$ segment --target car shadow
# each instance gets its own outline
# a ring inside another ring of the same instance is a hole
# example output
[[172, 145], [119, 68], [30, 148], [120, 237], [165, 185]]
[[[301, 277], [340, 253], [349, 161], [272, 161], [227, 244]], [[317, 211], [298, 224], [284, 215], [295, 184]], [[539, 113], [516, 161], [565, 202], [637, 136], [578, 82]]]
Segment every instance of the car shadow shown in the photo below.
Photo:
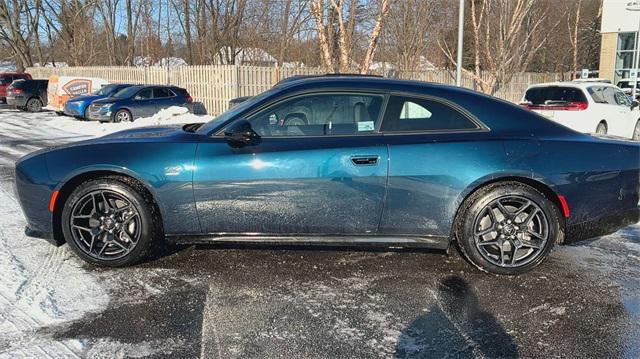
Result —
[[468, 357], [513, 358], [518, 356], [518, 349], [513, 339], [494, 315], [482, 309], [479, 303], [478, 298], [469, 284], [463, 279], [458, 276], [449, 276], [440, 282], [436, 295], [436, 304], [428, 310], [428, 313], [417, 318], [401, 333], [395, 351], [395, 358]]

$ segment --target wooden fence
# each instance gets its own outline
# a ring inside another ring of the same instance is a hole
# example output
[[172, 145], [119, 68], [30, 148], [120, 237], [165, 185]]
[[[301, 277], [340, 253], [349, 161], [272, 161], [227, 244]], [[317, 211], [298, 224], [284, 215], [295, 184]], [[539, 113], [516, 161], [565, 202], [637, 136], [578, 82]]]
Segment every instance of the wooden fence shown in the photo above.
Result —
[[[324, 69], [307, 67], [291, 68], [227, 65], [206, 65], [202, 66], [189, 66], [169, 68], [157, 67], [72, 67], [50, 68], [34, 67], [26, 69], [36, 78], [47, 78], [53, 75], [66, 76], [98, 77], [113, 82], [143, 84], [169, 84], [186, 88], [195, 100], [203, 103], [209, 114], [216, 115], [226, 111], [229, 100], [239, 97], [255, 95], [268, 89], [282, 79], [295, 75], [307, 75], [324, 74]], [[496, 93], [497, 97], [516, 102], [520, 100], [526, 88], [531, 84], [561, 80], [568, 75], [553, 73], [522, 73], [515, 75], [510, 83], [506, 84]], [[449, 84], [455, 84], [455, 73], [448, 70], [431, 70], [422, 72], [398, 73], [399, 78]], [[474, 80], [469, 76], [463, 76], [463, 86], [474, 89]]]

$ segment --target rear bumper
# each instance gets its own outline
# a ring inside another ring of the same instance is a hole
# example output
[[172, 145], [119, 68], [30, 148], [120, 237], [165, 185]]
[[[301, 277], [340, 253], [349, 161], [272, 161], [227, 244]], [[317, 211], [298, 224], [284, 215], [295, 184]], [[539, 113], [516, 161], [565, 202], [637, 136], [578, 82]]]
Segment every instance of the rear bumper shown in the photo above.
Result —
[[640, 222], [640, 208], [635, 208], [615, 213], [604, 216], [595, 220], [568, 226], [566, 232], [564, 242], [565, 244], [572, 243], [582, 240], [593, 238], [613, 233], [624, 227]]
[[20, 96], [16, 97], [7, 97], [6, 99], [6, 103], [11, 106], [22, 107], [26, 106], [26, 98], [23, 97], [23, 96]]

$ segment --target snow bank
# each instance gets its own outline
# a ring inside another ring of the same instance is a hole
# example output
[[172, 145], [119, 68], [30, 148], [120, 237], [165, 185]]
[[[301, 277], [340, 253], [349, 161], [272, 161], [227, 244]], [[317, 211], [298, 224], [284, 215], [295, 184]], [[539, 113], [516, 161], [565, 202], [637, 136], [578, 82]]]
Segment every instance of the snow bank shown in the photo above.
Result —
[[202, 116], [193, 114], [186, 108], [177, 106], [173, 106], [162, 110], [151, 117], [137, 119], [133, 122], [129, 123], [101, 123], [94, 121], [81, 121], [65, 116], [54, 118], [46, 122], [47, 125], [64, 131], [91, 136], [101, 136], [115, 132], [132, 128], [164, 125], [177, 124], [185, 124], [189, 123], [208, 122], [214, 118], [206, 115]]

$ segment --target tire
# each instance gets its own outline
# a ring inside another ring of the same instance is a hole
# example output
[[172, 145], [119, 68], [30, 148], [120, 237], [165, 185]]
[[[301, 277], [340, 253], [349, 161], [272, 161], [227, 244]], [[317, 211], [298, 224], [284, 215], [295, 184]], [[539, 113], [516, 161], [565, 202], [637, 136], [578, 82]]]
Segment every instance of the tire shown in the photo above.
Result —
[[632, 140], [636, 141], [640, 141], [640, 121], [639, 119], [636, 123], [632, 137]]
[[58, 116], [63, 116], [65, 115], [64, 112], [60, 111], [56, 111], [55, 114]]
[[489, 185], [473, 193], [463, 204], [455, 224], [457, 242], [462, 253], [473, 265], [485, 272], [504, 275], [515, 275], [527, 272], [541, 264], [547, 257], [555, 242], [561, 239], [563, 234], [560, 224], [560, 213], [556, 205], [534, 188], [518, 182], [502, 182]]
[[154, 239], [162, 237], [159, 216], [151, 199], [146, 196], [139, 186], [121, 177], [105, 177], [87, 181], [79, 185], [70, 195], [64, 204], [61, 217], [63, 234], [71, 249], [81, 258], [89, 263], [101, 266], [118, 267], [132, 265], [145, 258]]
[[42, 109], [42, 103], [40, 99], [34, 98], [32, 98], [27, 101], [26, 106], [26, 110], [29, 112], [40, 112]]
[[113, 122], [119, 123], [122, 122], [133, 122], [133, 118], [131, 112], [125, 109], [121, 109], [116, 112], [113, 118]]
[[608, 128], [606, 122], [603, 121], [598, 124], [596, 128], [596, 132], [595, 133], [599, 135], [606, 135], [608, 130]]

